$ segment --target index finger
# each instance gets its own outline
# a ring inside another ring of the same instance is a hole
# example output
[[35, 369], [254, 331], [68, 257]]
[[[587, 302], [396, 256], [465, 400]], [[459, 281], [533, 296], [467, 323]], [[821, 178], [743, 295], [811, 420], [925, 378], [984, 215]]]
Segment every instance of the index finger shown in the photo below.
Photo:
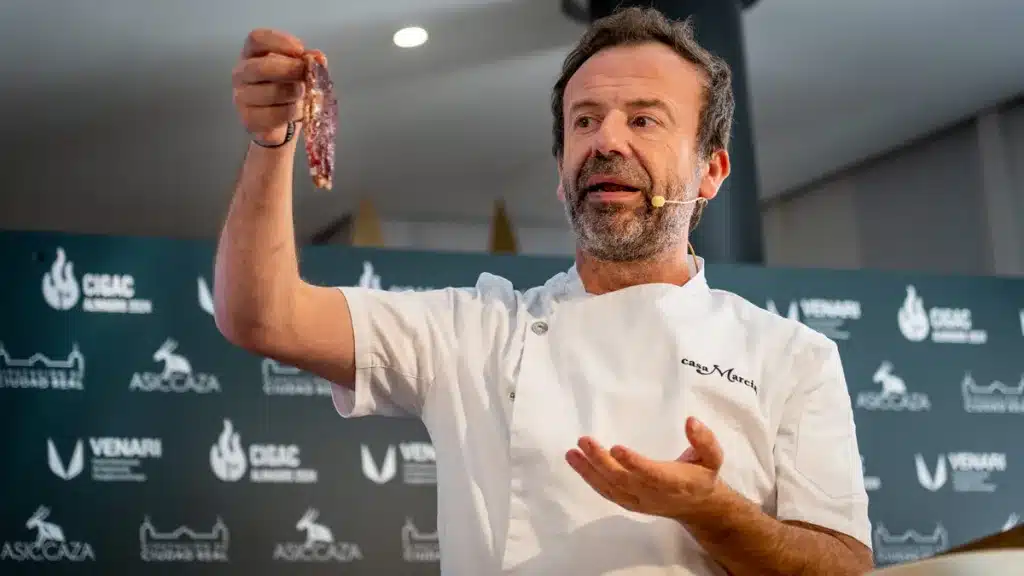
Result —
[[305, 50], [300, 40], [286, 33], [269, 29], [255, 29], [247, 36], [241, 56], [246, 59], [265, 55], [271, 53], [278, 53], [284, 55], [298, 57], [302, 56]]

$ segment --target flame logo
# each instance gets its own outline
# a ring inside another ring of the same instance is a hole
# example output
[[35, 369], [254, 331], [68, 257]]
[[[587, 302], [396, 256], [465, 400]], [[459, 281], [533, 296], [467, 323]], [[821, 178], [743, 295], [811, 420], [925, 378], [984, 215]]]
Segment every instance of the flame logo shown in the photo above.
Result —
[[73, 263], [67, 260], [64, 250], [58, 246], [56, 259], [52, 265], [50, 271], [44, 274], [42, 282], [42, 290], [44, 298], [51, 307], [58, 310], [67, 310], [73, 308], [78, 302], [80, 295], [80, 289], [73, 272]]
[[369, 261], [364, 261], [363, 266], [363, 272], [359, 279], [358, 286], [364, 288], [378, 290], [382, 289], [381, 280], [379, 275], [375, 274], [373, 266]]
[[223, 429], [216, 443], [211, 447], [210, 456], [210, 461], [213, 472], [221, 481], [233, 482], [242, 478], [246, 472], [247, 464], [244, 452], [241, 448], [239, 434], [233, 428], [231, 420], [225, 419]]
[[903, 304], [898, 313], [898, 323], [901, 331], [907, 340], [914, 342], [920, 342], [927, 338], [930, 328], [928, 316], [924, 306], [923, 299], [917, 295], [915, 286], [910, 285], [906, 286], [906, 297]]

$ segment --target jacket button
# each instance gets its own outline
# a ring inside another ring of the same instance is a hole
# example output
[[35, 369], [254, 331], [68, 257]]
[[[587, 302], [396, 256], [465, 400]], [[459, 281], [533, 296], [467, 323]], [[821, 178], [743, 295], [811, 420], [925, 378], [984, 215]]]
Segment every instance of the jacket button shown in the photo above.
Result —
[[542, 335], [546, 333], [548, 329], [548, 324], [543, 321], [538, 321], [533, 324], [531, 328], [534, 333], [538, 335]]

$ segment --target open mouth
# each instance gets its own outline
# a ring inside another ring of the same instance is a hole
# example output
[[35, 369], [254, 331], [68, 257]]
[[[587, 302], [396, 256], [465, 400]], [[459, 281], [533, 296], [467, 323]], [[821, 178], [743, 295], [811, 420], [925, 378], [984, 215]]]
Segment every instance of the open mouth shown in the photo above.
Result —
[[640, 191], [640, 188], [631, 185], [627, 183], [614, 180], [596, 180], [583, 188], [582, 191], [586, 196], [592, 193], [635, 193]]

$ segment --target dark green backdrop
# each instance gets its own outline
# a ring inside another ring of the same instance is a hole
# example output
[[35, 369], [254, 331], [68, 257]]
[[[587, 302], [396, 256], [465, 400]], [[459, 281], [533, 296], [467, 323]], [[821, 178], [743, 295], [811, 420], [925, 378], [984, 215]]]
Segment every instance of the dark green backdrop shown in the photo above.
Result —
[[[0, 573], [436, 574], [433, 450], [419, 422], [377, 419], [344, 421], [334, 413], [324, 381], [233, 348], [217, 333], [206, 297], [212, 271], [212, 243], [34, 233], [0, 233], [0, 430], [1, 434]], [[1011, 526], [1024, 512], [1024, 281], [889, 273], [775, 269], [709, 265], [709, 283], [801, 321], [835, 338], [842, 350], [869, 485], [876, 557], [880, 565], [911, 559]], [[385, 289], [473, 285], [482, 271], [503, 275], [525, 289], [572, 265], [569, 259], [405, 252], [329, 247], [304, 250], [301, 271], [313, 283], [379, 285]]]

